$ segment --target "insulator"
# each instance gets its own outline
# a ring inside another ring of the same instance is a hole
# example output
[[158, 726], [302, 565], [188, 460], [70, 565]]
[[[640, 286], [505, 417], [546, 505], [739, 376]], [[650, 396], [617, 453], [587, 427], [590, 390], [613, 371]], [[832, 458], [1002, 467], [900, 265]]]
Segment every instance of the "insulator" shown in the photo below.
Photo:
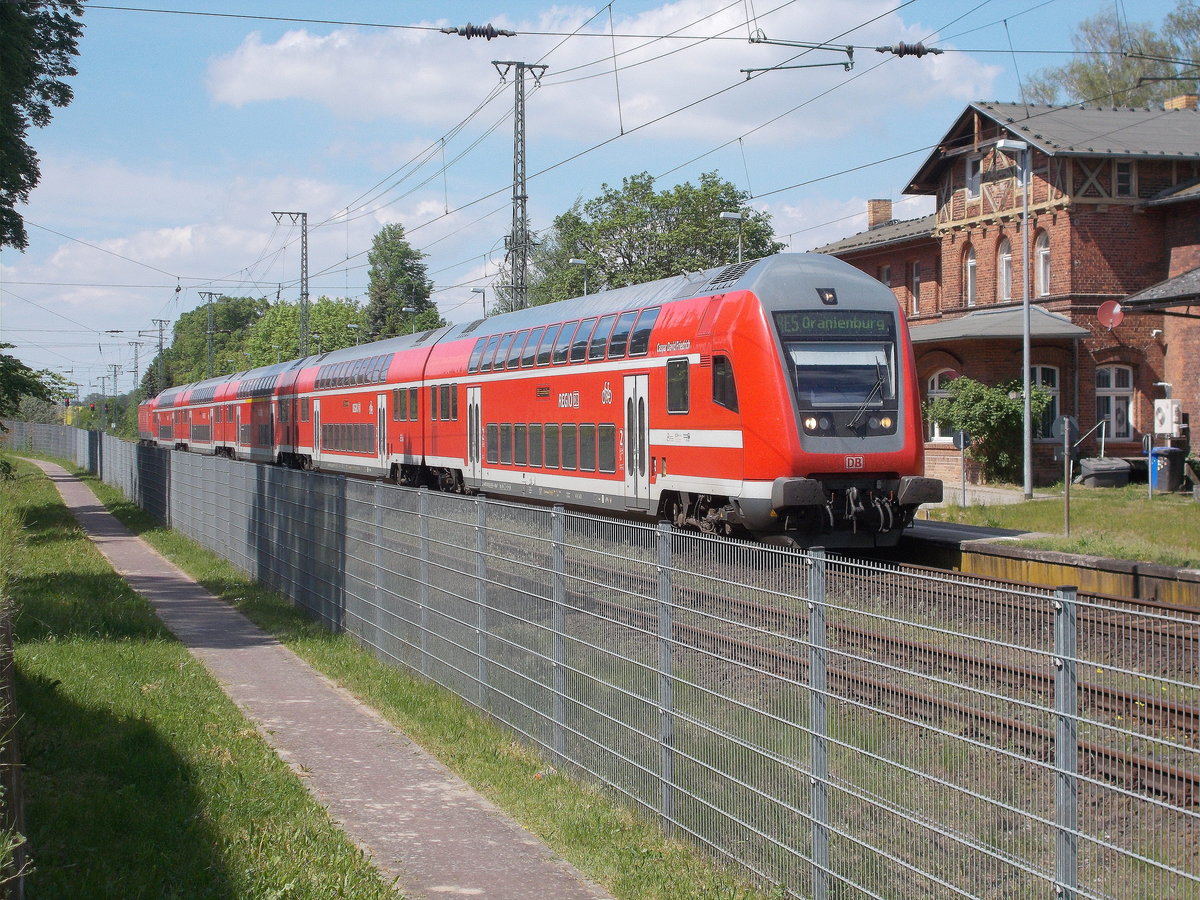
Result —
[[484, 37], [487, 41], [500, 36], [516, 36], [515, 32], [502, 29], [497, 29], [489, 23], [483, 26], [478, 26], [469, 23], [464, 27], [447, 27], [441, 29], [442, 33], [462, 35], [468, 39], [475, 37]]
[[891, 46], [882, 46], [876, 47], [877, 52], [886, 53], [890, 52], [899, 57], [910, 55], [918, 57], [921, 57], [927, 54], [941, 54], [944, 50], [937, 48], [928, 48], [921, 42], [914, 44], [910, 44], [901, 42]]

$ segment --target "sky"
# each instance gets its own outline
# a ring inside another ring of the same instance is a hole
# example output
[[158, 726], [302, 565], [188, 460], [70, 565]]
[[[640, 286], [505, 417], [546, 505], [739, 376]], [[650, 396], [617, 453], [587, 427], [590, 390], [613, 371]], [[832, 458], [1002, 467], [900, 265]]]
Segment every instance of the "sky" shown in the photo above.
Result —
[[[301, 231], [284, 212], [307, 212], [310, 296], [349, 297], [366, 304], [370, 240], [386, 224], [401, 223], [426, 264], [440, 312], [451, 323], [476, 319], [493, 292], [512, 219], [514, 74], [502, 81], [494, 60], [545, 65], [539, 81], [525, 75], [528, 221], [536, 234], [572, 205], [647, 171], [661, 190], [714, 171], [750, 194], [749, 207], [768, 212], [786, 249], [801, 252], [864, 230], [867, 199], [892, 198], [897, 219], [931, 213], [933, 199], [901, 192], [968, 102], [979, 100], [1019, 101], [1022, 78], [1068, 61], [1078, 21], [1117, 8], [1126, 20], [1159, 25], [1176, 4], [1167, 0], [619, 0], [604, 6], [519, 0], [507, 2], [192, 0], [122, 6], [87, 3], [72, 103], [28, 136], [40, 159], [41, 181], [20, 211], [30, 236], [27, 250], [0, 249], [0, 342], [33, 369], [52, 369], [91, 392], [128, 392], [157, 349], [157, 319], [173, 324], [211, 293], [298, 300]], [[489, 41], [439, 32], [470, 23], [518, 32]], [[875, 46], [921, 42], [946, 52], [919, 57], [877, 53]], [[853, 46], [853, 58], [842, 49], [804, 49], [787, 43]]]

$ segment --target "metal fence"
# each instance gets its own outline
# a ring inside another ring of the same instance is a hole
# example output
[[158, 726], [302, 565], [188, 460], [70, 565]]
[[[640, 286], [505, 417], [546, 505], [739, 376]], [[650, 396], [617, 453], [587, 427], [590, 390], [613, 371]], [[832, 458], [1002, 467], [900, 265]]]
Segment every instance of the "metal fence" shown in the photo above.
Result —
[[386, 659], [436, 681], [517, 733], [560, 769], [607, 786], [677, 834], [799, 897], [1175, 898], [1200, 897], [1200, 612], [1033, 589], [960, 576], [748, 544], [576, 514], [144, 448], [124, 443], [15, 428], [14, 440], [102, 468], [103, 477], [167, 521]]

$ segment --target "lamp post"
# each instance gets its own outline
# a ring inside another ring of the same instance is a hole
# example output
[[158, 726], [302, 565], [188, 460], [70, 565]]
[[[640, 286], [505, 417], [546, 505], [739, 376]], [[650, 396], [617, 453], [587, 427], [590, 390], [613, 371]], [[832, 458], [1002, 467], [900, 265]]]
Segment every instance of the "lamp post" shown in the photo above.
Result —
[[317, 354], [320, 355], [323, 353], [322, 343], [323, 335], [319, 333], [310, 333], [310, 338], [317, 342]]
[[347, 323], [346, 328], [352, 330], [355, 338], [355, 345], [357, 346], [359, 342], [359, 330], [360, 326], [355, 323]]
[[481, 287], [471, 288], [472, 293], [480, 294], [481, 298], [483, 317], [487, 318], [486, 303], [486, 289]]
[[996, 141], [995, 148], [1005, 152], [1019, 152], [1021, 156], [1021, 176], [1023, 187], [1023, 209], [1021, 233], [1023, 274], [1022, 279], [1022, 331], [1023, 435], [1023, 486], [1025, 499], [1032, 499], [1032, 427], [1031, 404], [1031, 327], [1029, 249], [1029, 195], [1031, 175], [1030, 168], [1030, 146], [1028, 142], [1008, 139]]
[[740, 212], [724, 211], [719, 214], [719, 220], [736, 221], [738, 226], [738, 251], [737, 262], [741, 264], [743, 255], [742, 244], [742, 225], [743, 217]]
[[572, 258], [568, 260], [569, 264], [583, 266], [584, 295], [587, 296], [589, 292], [588, 285], [588, 264], [586, 260], [578, 258]]
[[[415, 314], [416, 310], [415, 307], [406, 306], [401, 308], [401, 312], [406, 314]], [[410, 320], [410, 334], [415, 334], [415, 315]]]

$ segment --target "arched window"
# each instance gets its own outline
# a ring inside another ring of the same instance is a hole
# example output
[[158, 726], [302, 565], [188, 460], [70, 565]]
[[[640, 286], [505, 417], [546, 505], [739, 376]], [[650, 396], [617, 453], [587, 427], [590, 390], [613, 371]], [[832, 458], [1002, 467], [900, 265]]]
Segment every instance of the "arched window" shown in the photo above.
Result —
[[976, 288], [977, 284], [976, 271], [976, 254], [974, 248], [968, 244], [964, 252], [963, 259], [963, 305], [968, 306], [974, 306], [976, 302]]
[[1048, 296], [1050, 292], [1051, 276], [1049, 234], [1042, 230], [1037, 236], [1035, 246], [1036, 292], [1038, 296]]
[[1096, 397], [1097, 421], [1106, 422], [1107, 438], [1111, 440], [1127, 440], [1132, 438], [1132, 428], [1130, 417], [1133, 393], [1133, 373], [1130, 367], [1118, 365], [1100, 366], [1096, 370]]
[[[928, 379], [926, 385], [926, 400], [930, 401], [949, 396], [948, 385], [953, 378], [957, 377], [958, 373], [951, 369], [942, 369], [933, 373]], [[948, 423], [944, 424], [931, 420], [926, 423], [930, 441], [950, 442], [953, 437], [953, 432]]]
[[1052, 431], [1053, 424], [1060, 415], [1060, 375], [1058, 367], [1033, 365], [1031, 369], [1031, 383], [1036, 386], [1040, 386], [1051, 395], [1051, 402], [1044, 411], [1039, 421], [1035, 423], [1035, 436], [1040, 440], [1053, 440]]
[[1013, 284], [1013, 264], [1012, 247], [1008, 238], [1003, 238], [999, 245], [997, 253], [997, 299], [1001, 301], [1011, 300], [1013, 296], [1012, 288]]

